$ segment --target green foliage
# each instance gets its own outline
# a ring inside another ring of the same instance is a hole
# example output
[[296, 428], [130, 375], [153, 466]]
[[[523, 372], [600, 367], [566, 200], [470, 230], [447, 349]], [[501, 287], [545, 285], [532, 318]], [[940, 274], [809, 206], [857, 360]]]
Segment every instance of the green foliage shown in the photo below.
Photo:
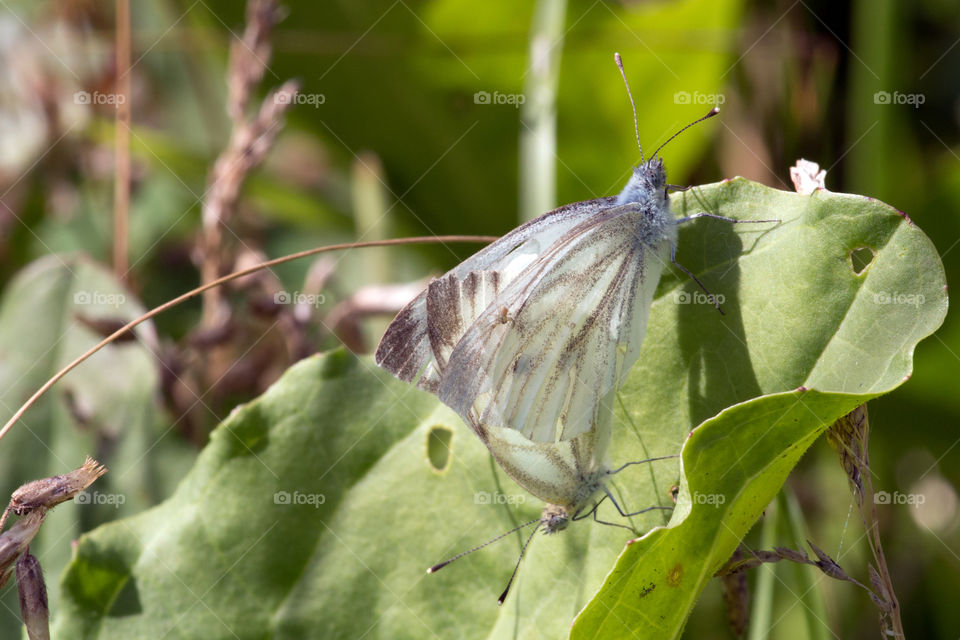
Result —
[[[475, 438], [450, 413], [359, 361], [326, 378], [295, 369], [273, 392], [291, 401], [277, 416], [309, 411], [349, 468], [334, 486], [308, 434], [288, 446], [308, 468], [267, 475], [262, 495], [237, 479], [269, 511], [274, 490], [322, 491], [333, 502], [286, 517], [286, 539], [242, 540], [285, 561], [212, 552], [198, 508], [223, 516], [224, 538], [254, 534], [236, 495], [225, 504], [185, 496], [87, 539], [71, 573], [65, 630], [103, 623], [104, 636], [127, 623], [145, 637], [176, 627], [170, 635], [254, 635], [272, 625], [305, 635], [359, 635], [383, 616], [382, 635], [559, 637], [585, 605], [576, 633], [622, 602], [608, 572], [643, 588], [642, 542], [620, 558], [627, 532], [582, 522], [555, 538], [536, 539], [506, 606], [493, 605], [519, 550], [520, 538], [493, 546], [428, 579], [421, 569], [539, 514], [536, 504], [476, 504], [480, 491], [525, 496], [497, 471]], [[916, 230], [880, 203], [831, 194], [825, 209], [797, 210], [797, 198], [738, 182], [674, 198], [674, 209], [782, 219], [782, 225], [738, 225], [702, 219], [682, 229], [678, 259], [725, 299], [723, 318], [706, 304], [674, 304], [679, 292], [692, 301], [699, 291], [682, 273], [664, 276], [641, 361], [621, 396], [613, 463], [679, 450], [693, 426], [708, 422], [690, 441], [684, 468], [693, 473], [694, 452], [737, 442], [725, 420], [795, 397], [830, 416], [840, 388], [851, 401], [893, 389], [916, 365], [911, 384], [871, 402], [871, 462], [876, 488], [925, 495], [925, 509], [884, 504], [880, 527], [910, 637], [946, 636], [958, 627], [957, 517], [960, 324], [950, 320], [912, 355], [912, 345], [939, 322], [945, 297], [915, 294], [940, 287], [943, 270], [931, 250], [916, 254]], [[618, 192], [638, 157], [625, 93], [611, 58], [619, 50], [637, 102], [640, 139], [647, 153], [708, 106], [677, 103], [677, 92], [724, 95], [721, 116], [688, 131], [662, 151], [671, 183], [690, 185], [736, 174], [787, 189], [787, 168], [800, 156], [822, 163], [831, 189], [873, 196], [909, 213], [941, 251], [948, 281], [960, 274], [960, 173], [955, 135], [956, 8], [949, 1], [772, 4], [737, 0], [602, 3], [568, 0], [559, 57], [556, 155], [558, 204]], [[196, 285], [201, 203], [213, 163], [231, 133], [225, 112], [227, 51], [244, 25], [244, 3], [229, 0], [133, 2], [131, 268], [128, 291], [94, 265], [110, 261], [115, 110], [77, 106], [73, 91], [112, 91], [114, 26], [111, 3], [82, 3], [66, 12], [55, 3], [7, 0], [0, 11], [8, 45], [0, 49], [7, 71], [0, 82], [3, 212], [0, 239], [0, 397], [8, 415], [64, 362], [98, 338], [77, 321], [72, 295], [79, 289], [126, 294], [125, 304], [86, 313], [125, 320]], [[292, 76], [325, 102], [295, 105], [266, 166], [248, 177], [224, 253], [250, 249], [268, 257], [359, 237], [349, 179], [360, 157], [376, 153], [387, 202], [377, 233], [503, 233], [517, 222], [518, 138], [527, 125], [513, 106], [474, 104], [476, 91], [523, 92], [531, 61], [532, 3], [411, 0], [404, 2], [335, 3], [290, 1], [272, 36], [273, 52], [259, 95]], [[113, 345], [53, 389], [0, 444], [0, 478], [7, 493], [22, 482], [73, 468], [90, 452], [112, 468], [92, 489], [126, 498], [122, 507], [65, 504], [52, 514], [33, 549], [47, 574], [53, 611], [61, 609], [55, 581], [68, 561], [70, 540], [100, 523], [138, 512], [169, 494], [197, 454], [181, 433], [200, 443], [245, 389], [217, 402], [221, 373], [248, 380], [250, 368], [277, 376], [282, 366], [222, 358], [216, 376], [192, 378], [158, 354], [187, 354], [176, 365], [218, 360], [184, 340], [198, 328], [198, 302], [187, 303], [138, 330], [139, 341]], [[866, 582], [867, 552], [834, 453], [818, 443], [790, 478], [808, 520], [811, 540], [844, 550], [844, 566]], [[763, 638], [794, 640], [803, 621], [796, 595], [816, 582], [827, 607], [809, 636], [874, 637], [876, 613], [867, 596], [852, 588], [827, 586], [806, 566], [807, 582], [779, 573], [769, 585], [769, 609], [750, 619]], [[715, 590], [699, 591], [723, 544], [685, 560], [684, 603], [699, 602], [683, 633], [696, 639], [726, 637]], [[309, 324], [318, 349], [338, 344], [322, 324], [333, 305], [374, 281], [367, 251], [340, 254], [322, 293], [329, 303]], [[664, 503], [680, 475], [674, 462], [624, 471], [615, 491], [631, 509]], [[450, 267], [473, 248], [438, 245], [385, 251], [393, 282], [407, 282]], [[650, 539], [680, 539], [688, 528], [731, 524], [732, 495], [719, 510], [691, 503], [688, 518]], [[179, 379], [204, 423], [192, 431], [158, 379]], [[382, 393], [415, 412], [360, 424], [365, 401]], [[201, 568], [259, 559], [242, 584], [181, 565], [178, 552]], [[311, 263], [304, 261], [277, 268], [278, 287], [300, 291]], [[877, 260], [858, 278], [845, 255], [861, 241], [877, 250]], [[0, 637], [18, 634], [16, 590], [6, 587]], [[360, 465], [337, 434], [383, 440]], [[195, 590], [141, 577], [169, 561]], [[427, 435], [437, 425], [453, 429], [451, 469], [439, 474], [445, 438]], [[763, 445], [767, 456], [788, 440], [815, 436], [813, 421]], [[923, 105], [878, 103], [877, 91], [924, 96]], [[766, 493], [784, 470], [755, 458]], [[679, 515], [701, 484], [694, 473], [685, 478]], [[205, 612], [221, 614], [228, 625], [187, 627]], [[633, 519], [639, 531], [670, 521], [661, 513]], [[160, 557], [120, 528], [128, 525], [165, 551]], [[782, 531], [768, 539], [746, 536], [753, 549], [784, 543]], [[688, 614], [682, 606], [667, 617], [673, 632]], [[229, 292], [236, 317], [251, 299]], [[375, 344], [377, 324], [369, 323], [366, 346]], [[206, 487], [197, 466], [188, 484]], [[235, 416], [217, 434], [241, 429]], [[264, 347], [263, 332], [245, 336]]]

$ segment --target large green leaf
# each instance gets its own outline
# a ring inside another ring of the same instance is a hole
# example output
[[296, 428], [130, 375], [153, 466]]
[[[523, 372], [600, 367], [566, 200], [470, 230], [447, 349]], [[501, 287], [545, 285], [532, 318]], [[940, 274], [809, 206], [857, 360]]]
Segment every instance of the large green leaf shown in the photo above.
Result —
[[[66, 576], [56, 629], [61, 637], [302, 637], [353, 638], [492, 637], [553, 638], [565, 636], [582, 608], [573, 633], [582, 637], [622, 637], [627, 629], [651, 638], [677, 636], [702, 586], [760, 514], [798, 458], [825, 426], [854, 406], [899, 385], [909, 374], [913, 345], [939, 325], [947, 308], [942, 269], [930, 241], [895, 210], [867, 198], [821, 192], [808, 196], [779, 192], [739, 179], [673, 196], [678, 216], [707, 211], [740, 219], [780, 219], [779, 223], [740, 224], [704, 219], [683, 226], [677, 257], [723, 299], [724, 317], [703, 301], [692, 283], [672, 273], [664, 277], [655, 300], [641, 357], [621, 394], [610, 458], [617, 463], [683, 450], [682, 471], [676, 459], [630, 468], [618, 476], [615, 491], [633, 508], [669, 503], [670, 485], [682, 484], [677, 510], [633, 518], [638, 530], [671, 523], [622, 551], [630, 532], [584, 521], [559, 534], [534, 538], [505, 606], [494, 603], [517, 557], [521, 536], [486, 548], [427, 578], [423, 568], [539, 515], [539, 506], [495, 467], [480, 442], [437, 399], [393, 379], [366, 360], [339, 353], [307, 360], [293, 368], [261, 398], [238, 410], [214, 432], [211, 442], [172, 498], [154, 510], [105, 526], [82, 538]], [[875, 257], [864, 271], [855, 274], [849, 253], [866, 245]], [[442, 470], [443, 439], [431, 437], [433, 429], [452, 432], [449, 463]], [[615, 522], [616, 514], [603, 505], [600, 518]]]
[[[698, 233], [680, 258], [701, 275], [724, 274], [715, 290], [726, 296], [727, 315], [719, 322], [700, 321], [701, 308], [676, 307], [677, 314], [652, 314], [646, 348], [658, 351], [640, 360], [623, 392], [631, 423], [651, 423], [674, 434], [678, 447], [687, 435], [686, 425], [703, 422], [683, 446], [684, 483], [669, 528], [656, 530], [627, 548], [601, 590], [577, 620], [572, 638], [620, 638], [628, 630], [643, 629], [650, 637], [677, 638], [692, 607], [708, 579], [724, 563], [765, 508], [804, 451], [828, 425], [858, 405], [896, 387], [910, 376], [914, 345], [941, 325], [947, 309], [946, 287], [942, 264], [930, 240], [903, 215], [871, 198], [821, 191], [809, 196], [776, 191], [739, 179], [683, 195], [675, 208], [689, 215], [702, 211], [743, 219], [778, 218], [783, 222], [768, 231], [746, 232], [741, 224], [733, 237], [717, 221], [707, 223], [719, 233]], [[856, 251], [871, 261], [865, 268], [850, 257]], [[678, 296], [668, 292], [655, 303], [670, 305]], [[691, 298], [696, 292], [687, 285], [684, 294]]]

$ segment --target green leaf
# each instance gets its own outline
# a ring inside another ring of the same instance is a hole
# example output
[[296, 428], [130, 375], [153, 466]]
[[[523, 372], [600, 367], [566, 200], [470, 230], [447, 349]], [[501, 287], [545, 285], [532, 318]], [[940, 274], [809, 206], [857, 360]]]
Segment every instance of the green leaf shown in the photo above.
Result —
[[[716, 220], [697, 220], [707, 228], [683, 230], [677, 259], [700, 275], [709, 289], [725, 297], [723, 319], [704, 320], [710, 306], [675, 303], [695, 299], [696, 289], [681, 281], [665, 280], [651, 316], [643, 354], [622, 393], [632, 424], [656, 424], [683, 444], [687, 424], [701, 424], [683, 445], [684, 478], [677, 506], [668, 528], [655, 530], [626, 548], [600, 591], [575, 622], [572, 638], [617, 638], [630, 629], [644, 628], [648, 637], [673, 638], [680, 635], [689, 612], [710, 577], [724, 563], [776, 493], [797, 460], [826, 427], [858, 405], [895, 388], [910, 376], [914, 345], [941, 325], [948, 305], [942, 264], [930, 240], [901, 213], [871, 198], [820, 191], [808, 196], [773, 190], [740, 178], [683, 194], [674, 200], [677, 214], [690, 215], [703, 211], [739, 219], [781, 219], [779, 225], [738, 225], [733, 229]], [[874, 254], [871, 262], [857, 274], [850, 253], [864, 247]]]
[[[631, 519], [639, 531], [666, 524], [622, 551], [630, 532], [580, 521], [558, 535], [534, 537], [505, 605], [495, 605], [526, 537], [518, 533], [427, 577], [425, 568], [539, 515], [541, 506], [499, 471], [478, 439], [434, 397], [395, 380], [369, 361], [338, 352], [304, 361], [287, 372], [264, 396], [234, 412], [216, 431], [191, 472], [168, 501], [145, 513], [104, 526], [79, 540], [75, 560], [63, 579], [63, 600], [55, 615], [57, 636], [74, 638], [225, 637], [555, 638], [565, 636], [576, 613], [575, 637], [623, 637], [625, 627], [648, 637], [676, 637], [704, 585], [764, 509], [800, 456], [829, 423], [858, 404], [898, 386], [909, 373], [912, 347], [939, 325], [947, 308], [942, 270], [931, 242], [899, 213], [868, 198], [819, 192], [810, 197], [781, 192], [738, 179], [673, 196], [678, 216], [704, 210], [741, 219], [780, 219], [779, 223], [737, 224], [701, 218], [682, 227], [677, 258], [723, 300], [724, 316], [703, 301], [687, 278], [667, 273], [654, 302], [642, 355], [620, 396], [610, 461], [620, 463], [683, 450], [682, 471], [676, 459], [627, 468], [614, 482], [617, 498], [632, 509], [670, 504], [670, 485], [681, 484], [676, 510], [652, 512]], [[856, 275], [848, 254], [862, 245], [872, 248], [875, 259]], [[601, 520], [624, 522], [604, 503]], [[879, 304], [882, 291], [898, 304]]]

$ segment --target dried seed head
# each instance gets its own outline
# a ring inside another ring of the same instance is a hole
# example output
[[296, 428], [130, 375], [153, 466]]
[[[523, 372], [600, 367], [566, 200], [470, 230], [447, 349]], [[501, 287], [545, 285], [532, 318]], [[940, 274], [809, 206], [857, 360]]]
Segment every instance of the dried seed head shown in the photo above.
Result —
[[33, 481], [23, 485], [11, 494], [10, 510], [19, 515], [23, 515], [41, 506], [48, 509], [73, 498], [76, 494], [82, 491], [107, 472], [107, 468], [88, 456], [81, 467], [69, 473]]
[[95, 480], [107, 472], [107, 468], [88, 456], [80, 468], [65, 474], [33, 481], [23, 485], [13, 492], [10, 502], [0, 518], [0, 532], [3, 528], [10, 511], [21, 517], [40, 508], [48, 509], [72, 498], [92, 484]]
[[47, 510], [41, 506], [27, 514], [6, 532], [0, 535], [0, 588], [4, 585], [11, 573], [16, 560], [28, 547], [31, 541], [38, 531], [45, 518]]
[[49, 610], [46, 589], [42, 570], [36, 558], [27, 551], [20, 558], [16, 565], [16, 571], [22, 620], [27, 630], [29, 640], [49, 640]]
[[863, 477], [865, 473], [869, 474], [869, 465], [866, 452], [868, 428], [867, 408], [865, 404], [858, 407], [848, 414], [836, 421], [826, 432], [827, 440], [833, 448], [838, 451], [841, 463], [849, 479], [852, 492], [859, 506], [863, 504], [864, 494]]

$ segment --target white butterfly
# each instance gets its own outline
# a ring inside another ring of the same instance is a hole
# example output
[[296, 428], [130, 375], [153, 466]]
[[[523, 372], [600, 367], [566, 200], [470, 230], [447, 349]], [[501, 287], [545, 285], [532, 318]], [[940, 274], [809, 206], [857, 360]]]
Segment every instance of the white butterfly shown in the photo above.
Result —
[[521, 226], [435, 280], [394, 319], [377, 348], [376, 362], [400, 378], [432, 392], [458, 413], [486, 445], [501, 467], [525, 489], [548, 503], [541, 521], [547, 533], [559, 530], [593, 498], [608, 470], [603, 458], [610, 435], [610, 400], [639, 354], [655, 289], [676, 240], [676, 221], [670, 213], [666, 197], [666, 179], [662, 161], [656, 157], [637, 166], [621, 196], [581, 202], [557, 209]]
[[[590, 513], [596, 493], [605, 492], [604, 479], [612, 473], [605, 458], [613, 420], [610, 402], [639, 355], [655, 290], [665, 264], [673, 259], [679, 221], [670, 213], [665, 170], [657, 153], [636, 167], [621, 195], [566, 205], [520, 226], [437, 279], [394, 318], [377, 348], [376, 362], [399, 378], [432, 392], [456, 411], [480, 438], [505, 472], [524, 488], [547, 503], [537, 527], [551, 533], [564, 529], [572, 518]], [[715, 109], [696, 123], [718, 113]]]

